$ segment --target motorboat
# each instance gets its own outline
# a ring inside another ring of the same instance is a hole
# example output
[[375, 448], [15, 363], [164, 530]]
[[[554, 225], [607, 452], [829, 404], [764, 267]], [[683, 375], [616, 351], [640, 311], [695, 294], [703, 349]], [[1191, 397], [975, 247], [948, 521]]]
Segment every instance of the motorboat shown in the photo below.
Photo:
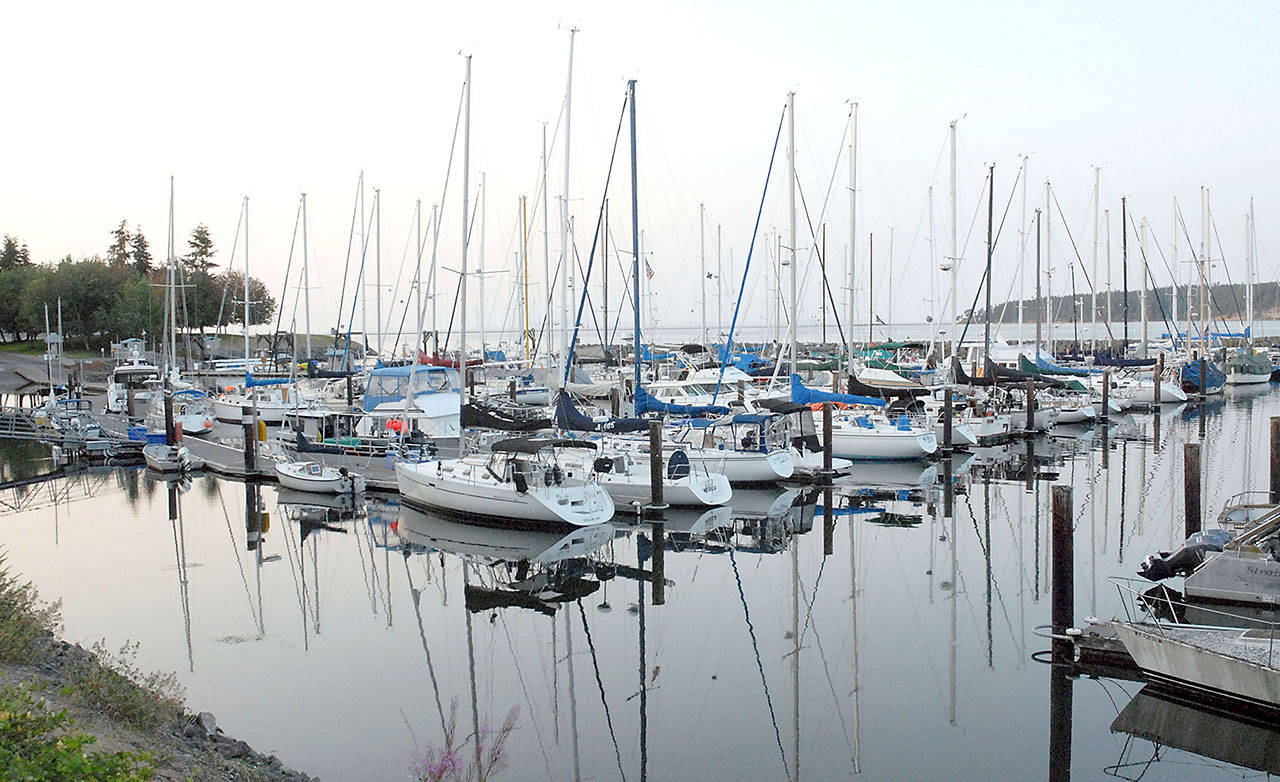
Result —
[[190, 452], [185, 446], [158, 444], [145, 445], [142, 450], [145, 463], [152, 470], [162, 473], [191, 472], [203, 468], [204, 461]]
[[335, 467], [314, 461], [290, 461], [275, 463], [274, 468], [278, 481], [283, 487], [299, 491], [323, 494], [357, 494], [365, 491], [365, 479], [359, 475], [348, 471], [346, 467]]
[[[651, 467], [648, 460], [640, 460], [631, 451], [605, 452], [597, 457], [594, 452], [568, 449], [564, 452], [560, 460], [565, 472], [565, 485], [579, 485], [593, 480], [608, 492], [616, 505], [647, 505], [652, 498]], [[663, 503], [673, 506], [716, 506], [730, 502], [733, 492], [728, 478], [724, 474], [708, 471], [704, 464], [693, 466], [683, 451], [676, 450], [664, 461], [665, 467], [661, 474]]]
[[1225, 362], [1226, 376], [1225, 383], [1231, 386], [1269, 383], [1273, 368], [1268, 357], [1264, 354], [1248, 349], [1230, 356]]
[[398, 462], [395, 466], [399, 491], [405, 502], [421, 507], [465, 514], [504, 526], [539, 525], [564, 526], [586, 526], [607, 521], [614, 515], [614, 504], [608, 493], [595, 481], [590, 479], [579, 485], [568, 485], [557, 455], [565, 448], [596, 449], [596, 444], [588, 441], [546, 438], [510, 438], [492, 443], [490, 453], [424, 462]]
[[[212, 400], [206, 392], [196, 389], [183, 389], [172, 392], [172, 414], [175, 425], [180, 426], [183, 433], [189, 435], [203, 434], [211, 430], [215, 416]], [[165, 430], [164, 393], [156, 393], [151, 396], [144, 421], [149, 428], [161, 431]]]
[[135, 356], [115, 367], [108, 378], [105, 411], [110, 414], [129, 414], [129, 402], [131, 398], [139, 405], [138, 410], [143, 410], [155, 392], [161, 377], [159, 368]]

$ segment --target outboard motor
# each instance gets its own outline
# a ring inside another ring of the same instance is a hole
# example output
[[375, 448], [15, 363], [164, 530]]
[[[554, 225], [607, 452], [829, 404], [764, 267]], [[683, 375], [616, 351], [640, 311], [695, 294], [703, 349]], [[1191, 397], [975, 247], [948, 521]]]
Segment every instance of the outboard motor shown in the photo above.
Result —
[[1157, 555], [1149, 555], [1143, 562], [1138, 571], [1139, 575], [1153, 581], [1159, 581], [1175, 576], [1188, 576], [1204, 561], [1208, 553], [1223, 551], [1225, 544], [1231, 540], [1231, 534], [1227, 530], [1216, 529], [1196, 533], [1189, 537], [1182, 548], [1173, 553], [1161, 552]]

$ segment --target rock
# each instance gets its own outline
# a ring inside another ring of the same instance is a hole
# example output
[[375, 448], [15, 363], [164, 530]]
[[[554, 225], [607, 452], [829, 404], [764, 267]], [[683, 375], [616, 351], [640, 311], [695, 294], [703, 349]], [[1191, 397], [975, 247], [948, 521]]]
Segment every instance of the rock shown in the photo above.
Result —
[[196, 720], [203, 728], [207, 734], [213, 734], [217, 732], [217, 728], [215, 716], [211, 712], [203, 711], [197, 715]]
[[182, 735], [186, 738], [193, 739], [204, 740], [208, 738], [208, 734], [198, 720], [190, 720], [184, 727]]
[[251, 756], [253, 752], [250, 746], [244, 741], [233, 739], [227, 739], [223, 741], [223, 737], [219, 736], [217, 740], [219, 751], [225, 756], [229, 758], [246, 758]]

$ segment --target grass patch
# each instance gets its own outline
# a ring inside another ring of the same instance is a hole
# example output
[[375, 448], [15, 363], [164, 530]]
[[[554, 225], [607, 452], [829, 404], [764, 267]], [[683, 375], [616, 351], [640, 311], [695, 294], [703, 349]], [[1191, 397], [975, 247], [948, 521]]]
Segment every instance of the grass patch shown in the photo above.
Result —
[[20, 664], [34, 664], [45, 658], [54, 637], [61, 627], [60, 603], [47, 604], [40, 600], [34, 586], [15, 577], [8, 570], [4, 555], [0, 553], [0, 660]]
[[182, 716], [185, 693], [174, 673], [144, 672], [135, 664], [138, 642], [126, 642], [119, 652], [112, 652], [100, 640], [89, 649], [92, 655], [77, 659], [68, 666], [67, 675], [76, 695], [89, 706], [114, 719], [118, 719], [139, 729], [153, 730]]
[[48, 780], [99, 780], [117, 782], [131, 782], [151, 779], [154, 773], [150, 765], [150, 757], [143, 753], [107, 752], [90, 752], [86, 749], [97, 740], [92, 736], [74, 730], [74, 724], [64, 711], [51, 712], [43, 699], [37, 699], [26, 685], [0, 689], [0, 778], [41, 782]]

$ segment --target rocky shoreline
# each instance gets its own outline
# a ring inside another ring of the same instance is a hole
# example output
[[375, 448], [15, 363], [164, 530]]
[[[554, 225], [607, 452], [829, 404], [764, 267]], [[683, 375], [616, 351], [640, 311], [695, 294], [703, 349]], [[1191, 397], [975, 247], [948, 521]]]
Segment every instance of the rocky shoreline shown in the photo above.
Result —
[[11, 685], [25, 683], [54, 710], [65, 710], [74, 719], [74, 728], [98, 739], [90, 750], [110, 752], [142, 752], [150, 754], [156, 780], [242, 780], [246, 782], [318, 782], [318, 778], [288, 768], [274, 755], [257, 752], [247, 742], [227, 735], [217, 726], [215, 716], [210, 712], [184, 713], [150, 730], [129, 725], [87, 705], [75, 695], [70, 670], [78, 663], [95, 657], [93, 652], [65, 641], [50, 641], [50, 646], [42, 661], [34, 665], [0, 664], [0, 684]]

